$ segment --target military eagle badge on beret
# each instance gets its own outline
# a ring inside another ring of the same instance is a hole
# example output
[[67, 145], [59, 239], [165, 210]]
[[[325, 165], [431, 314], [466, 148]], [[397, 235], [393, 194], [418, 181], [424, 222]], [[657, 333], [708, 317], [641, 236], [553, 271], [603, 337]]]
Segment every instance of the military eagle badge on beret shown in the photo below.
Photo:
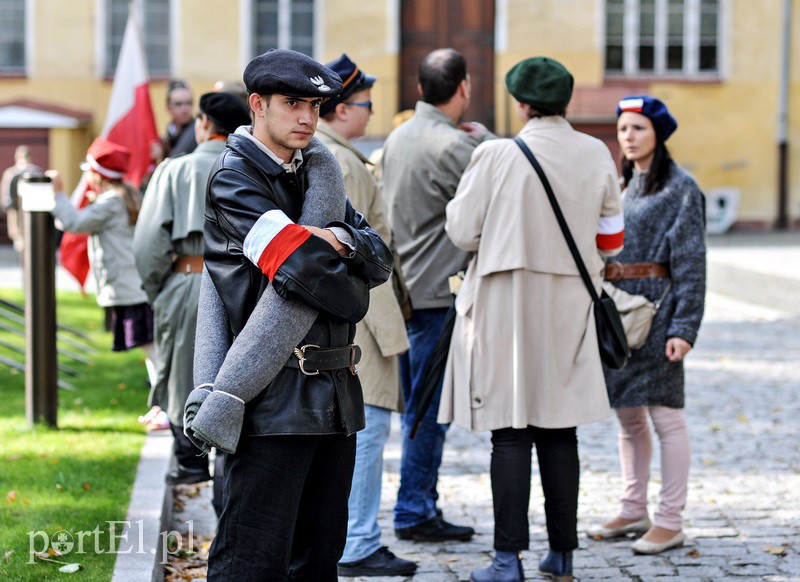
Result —
[[310, 77], [311, 82], [316, 86], [319, 91], [328, 92], [332, 89], [328, 85], [324, 84], [323, 78], [318, 76]]

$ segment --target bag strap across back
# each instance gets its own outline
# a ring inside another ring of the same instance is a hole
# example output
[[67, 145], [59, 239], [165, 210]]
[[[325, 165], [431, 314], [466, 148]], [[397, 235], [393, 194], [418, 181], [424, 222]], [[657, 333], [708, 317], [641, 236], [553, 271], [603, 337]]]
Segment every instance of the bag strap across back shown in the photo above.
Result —
[[554, 212], [567, 244], [574, 259], [582, 279], [592, 299], [596, 304], [600, 299], [596, 291], [570, 231], [548, 179], [537, 159], [521, 138], [515, 136], [514, 140], [535, 170], [542, 183]]

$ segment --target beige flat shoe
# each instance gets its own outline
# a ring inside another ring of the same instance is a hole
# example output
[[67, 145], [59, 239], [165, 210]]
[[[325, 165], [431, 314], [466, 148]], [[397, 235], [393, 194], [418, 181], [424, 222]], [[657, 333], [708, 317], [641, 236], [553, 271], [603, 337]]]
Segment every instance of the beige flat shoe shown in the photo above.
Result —
[[625, 526], [618, 528], [608, 528], [601, 524], [589, 527], [585, 531], [588, 537], [595, 539], [607, 539], [625, 536], [632, 533], [643, 534], [647, 532], [651, 526], [650, 519], [646, 517], [642, 519], [631, 523]]
[[642, 538], [635, 541], [631, 546], [633, 553], [651, 555], [658, 554], [667, 550], [683, 546], [686, 540], [685, 534], [680, 530], [673, 538], [661, 543], [656, 543], [647, 541]]

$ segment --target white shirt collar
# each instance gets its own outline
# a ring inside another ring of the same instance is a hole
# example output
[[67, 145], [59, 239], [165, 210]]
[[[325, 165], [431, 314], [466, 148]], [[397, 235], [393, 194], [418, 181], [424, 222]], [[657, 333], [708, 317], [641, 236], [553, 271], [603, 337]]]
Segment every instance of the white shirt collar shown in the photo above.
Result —
[[302, 166], [303, 160], [301, 149], [295, 149], [291, 161], [287, 163], [256, 138], [252, 134], [253, 126], [240, 126], [235, 133], [244, 136], [254, 142], [258, 148], [276, 163], [282, 167], [287, 172], [295, 173]]

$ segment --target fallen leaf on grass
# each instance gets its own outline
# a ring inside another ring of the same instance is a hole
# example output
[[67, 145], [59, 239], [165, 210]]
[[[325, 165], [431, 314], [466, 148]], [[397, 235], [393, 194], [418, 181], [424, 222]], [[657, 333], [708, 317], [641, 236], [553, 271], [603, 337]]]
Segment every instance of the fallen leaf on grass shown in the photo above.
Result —
[[23, 497], [22, 502], [26, 505], [30, 505], [30, 501], [28, 499], [24, 498]]
[[8, 503], [12, 503], [16, 500], [17, 494], [16, 490], [12, 490], [7, 493], [6, 498]]
[[121, 383], [117, 386], [118, 390], [119, 390], [123, 391], [127, 389], [127, 385], [123, 383]]
[[56, 464], [60, 461], [59, 460], [58, 458], [54, 458], [50, 460], [51, 465], [52, 464]]
[[698, 551], [696, 549], [692, 549], [687, 552], [685, 556], [693, 558], [698, 558], [702, 556], [702, 554]]
[[14, 552], [13, 548], [12, 550], [7, 551], [4, 556], [4, 560], [7, 566], [10, 562], [10, 558], [11, 556]]
[[770, 545], [766, 545], [761, 549], [766, 553], [779, 556], [783, 556], [787, 555], [787, 551], [785, 547], [776, 546]]
[[67, 564], [59, 568], [59, 571], [65, 573], [73, 573], [77, 572], [82, 569], [82, 565], [78, 563], [70, 563], [72, 564]]
[[85, 482], [82, 484], [82, 488], [86, 491], [89, 491], [91, 488], [92, 487], [90, 483], [89, 482]]
[[57, 483], [56, 482], [55, 487], [56, 489], [59, 493], [63, 491], [63, 488], [61, 484]]

